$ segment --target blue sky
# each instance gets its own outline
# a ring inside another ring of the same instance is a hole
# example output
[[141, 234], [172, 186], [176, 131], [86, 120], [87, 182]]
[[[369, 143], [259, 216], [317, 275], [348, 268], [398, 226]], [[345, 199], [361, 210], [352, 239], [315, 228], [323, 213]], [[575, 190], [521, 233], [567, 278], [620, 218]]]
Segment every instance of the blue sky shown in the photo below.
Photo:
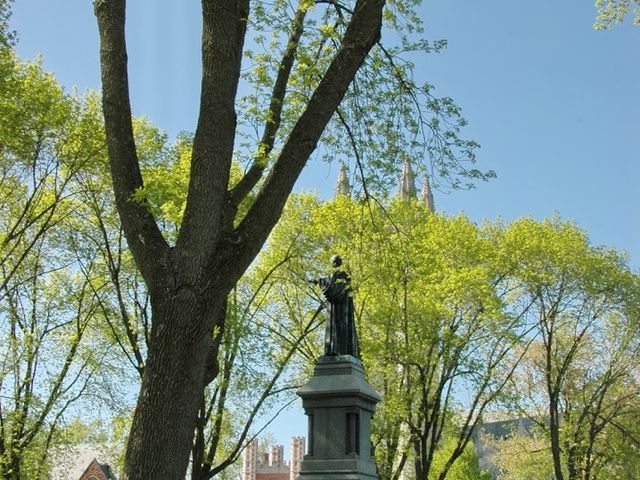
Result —
[[[453, 214], [463, 210], [477, 221], [497, 218], [513, 219], [526, 214], [540, 219], [558, 213], [564, 218], [574, 220], [589, 232], [594, 243], [601, 243], [630, 252], [633, 266], [640, 267], [640, 204], [637, 200], [637, 183], [640, 179], [640, 28], [627, 23], [611, 31], [593, 31], [594, 9], [589, 0], [518, 2], [506, 0], [441, 0], [427, 2], [419, 8], [429, 39], [447, 38], [449, 45], [443, 53], [422, 57], [417, 65], [417, 78], [434, 84], [437, 95], [454, 97], [470, 124], [465, 133], [483, 145], [478, 153], [478, 167], [495, 170], [499, 177], [469, 192], [436, 192], [436, 208]], [[174, 135], [181, 130], [194, 130], [199, 90], [199, 2], [140, 0], [129, 2], [128, 35], [132, 101], [135, 115], [147, 115], [152, 122]], [[14, 4], [13, 26], [19, 34], [18, 52], [27, 59], [41, 53], [47, 68], [55, 73], [62, 85], [99, 89], [98, 37], [91, 0], [20, 0]], [[298, 185], [327, 194], [333, 187], [337, 170], [325, 166], [312, 168]]]
[[[417, 64], [416, 78], [434, 84], [437, 95], [453, 97], [470, 123], [465, 134], [479, 142], [478, 167], [497, 171], [498, 178], [467, 192], [435, 192], [436, 209], [450, 213], [465, 212], [477, 222], [499, 216], [508, 220], [527, 215], [540, 219], [558, 213], [565, 219], [574, 220], [589, 233], [593, 242], [629, 252], [633, 267], [640, 268], [640, 203], [638, 199], [640, 172], [640, 28], [627, 23], [611, 31], [593, 31], [595, 12], [592, 1], [435, 0], [424, 3], [420, 8], [428, 39], [448, 39], [448, 48], [440, 54], [422, 58]], [[152, 122], [172, 134], [195, 127], [199, 88], [199, 2], [180, 0], [129, 0], [128, 35], [132, 102], [135, 115], [147, 115]], [[81, 90], [99, 88], [98, 36], [91, 0], [20, 0], [15, 2], [12, 24], [19, 34], [18, 54], [27, 59], [42, 53], [44, 64], [67, 87], [77, 86]], [[333, 188], [338, 168], [314, 165], [303, 177], [298, 186], [327, 195]], [[302, 434], [306, 424], [299, 411], [282, 418], [275, 432], [286, 445], [291, 434]], [[299, 422], [300, 428], [286, 427]]]

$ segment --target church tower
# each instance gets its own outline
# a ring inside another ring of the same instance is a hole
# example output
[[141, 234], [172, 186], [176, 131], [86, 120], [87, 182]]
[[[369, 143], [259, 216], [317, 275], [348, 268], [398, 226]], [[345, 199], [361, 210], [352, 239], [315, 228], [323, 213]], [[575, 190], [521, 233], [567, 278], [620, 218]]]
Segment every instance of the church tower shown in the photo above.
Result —
[[343, 195], [348, 196], [350, 195], [350, 188], [345, 164], [341, 162], [336, 185], [335, 192], [335, 196]]
[[[408, 159], [405, 159], [400, 179], [399, 194], [401, 200], [406, 202], [416, 198], [416, 187], [414, 174]], [[420, 196], [420, 200], [431, 212], [435, 212], [435, 207], [433, 194], [428, 175], [425, 175], [423, 184]]]
[[409, 160], [405, 158], [400, 179], [400, 196], [403, 201], [408, 201], [411, 199], [416, 197], [416, 189], [414, 176]]
[[421, 200], [424, 204], [431, 212], [435, 211], [434, 199], [428, 175], [425, 175], [421, 195]]

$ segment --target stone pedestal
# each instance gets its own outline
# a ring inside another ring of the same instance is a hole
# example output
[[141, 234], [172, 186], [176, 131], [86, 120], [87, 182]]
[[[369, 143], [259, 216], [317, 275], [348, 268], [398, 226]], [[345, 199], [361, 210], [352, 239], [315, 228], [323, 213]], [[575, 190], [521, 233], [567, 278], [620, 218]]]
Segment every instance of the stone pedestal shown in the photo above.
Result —
[[309, 421], [308, 444], [308, 454], [304, 456], [299, 476], [299, 480], [373, 480], [378, 479], [371, 449], [371, 421], [376, 405], [381, 398], [365, 379], [363, 365], [358, 359], [350, 355], [322, 356], [317, 361], [313, 377], [296, 393], [302, 398], [304, 409]]

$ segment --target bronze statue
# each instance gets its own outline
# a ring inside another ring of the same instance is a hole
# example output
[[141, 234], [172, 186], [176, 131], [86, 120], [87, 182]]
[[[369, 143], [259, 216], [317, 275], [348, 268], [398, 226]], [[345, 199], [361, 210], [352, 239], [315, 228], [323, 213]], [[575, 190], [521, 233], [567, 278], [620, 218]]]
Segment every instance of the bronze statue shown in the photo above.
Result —
[[342, 260], [337, 254], [330, 258], [334, 269], [330, 276], [311, 281], [320, 286], [326, 299], [330, 305], [325, 334], [325, 355], [351, 355], [359, 359], [359, 349], [358, 338], [354, 318], [354, 308], [349, 274], [339, 268], [342, 264]]

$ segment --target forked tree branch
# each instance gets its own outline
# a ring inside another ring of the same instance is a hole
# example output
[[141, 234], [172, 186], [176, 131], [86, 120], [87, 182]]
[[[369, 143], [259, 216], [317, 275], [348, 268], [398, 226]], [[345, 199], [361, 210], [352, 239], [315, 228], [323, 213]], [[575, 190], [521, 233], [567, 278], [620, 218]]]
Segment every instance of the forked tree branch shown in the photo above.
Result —
[[202, 274], [202, 266], [206, 264], [206, 259], [214, 253], [216, 243], [224, 229], [233, 225], [233, 219], [223, 217], [227, 200], [227, 191], [234, 146], [236, 127], [235, 100], [239, 81], [243, 47], [249, 12], [249, 0], [202, 0], [203, 31], [202, 36], [202, 74], [199, 117], [194, 138], [186, 206], [176, 246], [182, 269], [188, 275], [187, 281], [192, 281]]
[[133, 200], [133, 195], [144, 187], [134, 139], [129, 93], [125, 33], [125, 20], [126, 0], [99, 0], [94, 3], [100, 35], [100, 52], [102, 83], [102, 100], [109, 157], [116, 204], [129, 246], [150, 290], [159, 289], [167, 272], [169, 248], [162, 235], [153, 216], [143, 202]]

